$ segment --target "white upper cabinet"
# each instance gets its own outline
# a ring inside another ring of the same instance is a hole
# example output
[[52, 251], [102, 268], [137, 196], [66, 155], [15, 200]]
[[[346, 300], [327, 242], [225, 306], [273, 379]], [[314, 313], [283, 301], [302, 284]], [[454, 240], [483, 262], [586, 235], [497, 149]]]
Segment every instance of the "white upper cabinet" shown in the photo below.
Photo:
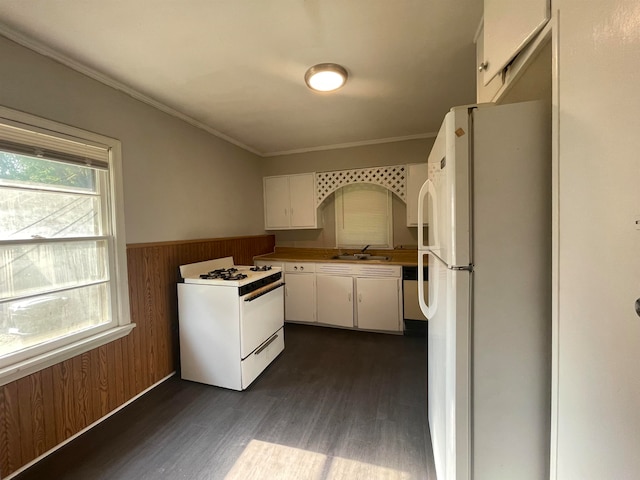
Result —
[[289, 178], [285, 176], [279, 177], [265, 177], [263, 182], [264, 186], [265, 224], [265, 229], [272, 229], [289, 228], [290, 224], [290, 206], [289, 183]]
[[[428, 166], [426, 160], [424, 163], [412, 164], [407, 165], [407, 204], [406, 208], [407, 216], [407, 227], [416, 227], [418, 224], [418, 195], [422, 186], [427, 179], [428, 173]], [[423, 211], [423, 221], [426, 226], [427, 224], [427, 210], [426, 205]]]
[[315, 174], [310, 172], [305, 174], [267, 177], [263, 178], [264, 191], [265, 230], [287, 229], [307, 229], [318, 228], [317, 210], [315, 206]]
[[485, 86], [512, 61], [516, 56], [535, 36], [545, 25], [550, 20], [550, 0], [523, 0], [519, 1], [507, 0], [484, 0], [484, 59], [481, 64]]
[[291, 204], [291, 228], [313, 228], [317, 227], [317, 211], [315, 207], [315, 175], [313, 173], [301, 175], [293, 175], [289, 176], [289, 184]]
[[482, 65], [485, 60], [484, 47], [484, 31], [483, 24], [481, 23], [478, 30], [475, 42], [476, 42], [476, 57], [477, 79], [476, 83], [477, 103], [488, 103], [492, 101], [504, 83], [504, 77], [501, 73], [495, 76], [485, 84], [485, 77], [486, 73]]

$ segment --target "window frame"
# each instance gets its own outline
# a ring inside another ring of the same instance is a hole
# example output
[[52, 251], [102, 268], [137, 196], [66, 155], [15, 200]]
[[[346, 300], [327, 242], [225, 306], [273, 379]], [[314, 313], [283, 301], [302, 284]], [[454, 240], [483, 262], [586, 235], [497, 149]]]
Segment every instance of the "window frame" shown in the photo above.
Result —
[[[108, 178], [100, 188], [108, 187], [108, 196], [100, 195], [105, 211], [106, 222], [110, 224], [110, 232], [100, 237], [89, 237], [93, 240], [105, 239], [108, 245], [108, 272], [111, 296], [110, 308], [111, 312], [111, 322], [68, 336], [60, 336], [46, 342], [6, 355], [0, 368], [0, 386], [121, 338], [129, 334], [135, 326], [130, 317], [124, 217], [121, 144], [119, 140], [39, 117], [0, 106], [0, 123], [11, 125], [20, 124], [21, 128], [63, 139], [79, 141], [106, 148], [109, 152], [106, 170]], [[28, 240], [0, 240], [0, 243], [6, 245], [24, 243], [33, 243]], [[41, 244], [46, 244], [57, 241], [63, 242], [70, 239], [47, 239]]]

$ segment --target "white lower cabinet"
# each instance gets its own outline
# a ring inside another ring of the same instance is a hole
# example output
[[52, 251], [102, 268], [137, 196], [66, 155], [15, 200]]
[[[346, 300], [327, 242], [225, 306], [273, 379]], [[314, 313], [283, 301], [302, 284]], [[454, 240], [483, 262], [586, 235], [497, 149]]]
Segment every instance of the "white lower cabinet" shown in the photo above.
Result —
[[402, 300], [400, 295], [401, 275], [401, 267], [377, 264], [355, 263], [316, 264], [318, 323], [366, 330], [402, 332]]
[[353, 290], [353, 278], [349, 276], [327, 275], [317, 274], [316, 279], [317, 307], [317, 323], [345, 327], [354, 327]]
[[401, 330], [402, 309], [400, 299], [400, 278], [356, 278], [357, 314], [357, 325], [359, 329], [386, 331], [392, 331], [396, 332]]
[[307, 263], [284, 263], [285, 277], [285, 321], [303, 322], [310, 323], [316, 322], [316, 277], [314, 271], [314, 265]]
[[346, 328], [398, 333], [403, 331], [402, 317], [401, 267], [396, 265], [384, 265], [377, 263], [346, 263], [274, 262], [256, 260], [255, 265], [271, 265], [283, 268], [285, 284], [285, 321], [308, 323]]

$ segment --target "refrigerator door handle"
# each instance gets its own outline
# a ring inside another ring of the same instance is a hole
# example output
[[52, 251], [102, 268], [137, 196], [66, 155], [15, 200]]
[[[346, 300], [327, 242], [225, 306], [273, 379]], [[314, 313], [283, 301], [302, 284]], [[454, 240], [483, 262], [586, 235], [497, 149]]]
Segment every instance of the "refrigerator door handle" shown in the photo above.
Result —
[[429, 178], [423, 185], [420, 190], [418, 197], [418, 246], [419, 250], [437, 250], [437, 245], [428, 246], [424, 244], [424, 221], [423, 223], [424, 199], [428, 193], [430, 197], [433, 215], [429, 228], [433, 230], [433, 238], [437, 241], [438, 237], [438, 223], [437, 219], [438, 205], [435, 187], [432, 181]]
[[424, 256], [428, 252], [418, 251], [418, 297], [419, 305], [423, 313], [428, 320], [431, 320], [434, 316], [437, 310], [437, 305], [439, 282], [439, 276], [437, 273], [434, 275], [429, 275], [430, 279], [429, 281], [432, 288], [433, 295], [430, 296], [429, 301], [429, 305], [426, 304], [424, 297]]

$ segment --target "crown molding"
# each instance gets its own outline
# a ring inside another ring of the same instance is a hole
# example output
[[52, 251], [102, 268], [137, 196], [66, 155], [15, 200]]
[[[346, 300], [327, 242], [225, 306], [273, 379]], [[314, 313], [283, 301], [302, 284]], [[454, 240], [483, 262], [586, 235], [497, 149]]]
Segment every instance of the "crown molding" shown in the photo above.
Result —
[[391, 137], [379, 139], [345, 143], [322, 146], [311, 147], [285, 151], [264, 153], [262, 157], [269, 157], [319, 151], [341, 149], [364, 146], [379, 144], [399, 142], [418, 139], [433, 138], [437, 137], [437, 132], [428, 133], [405, 136]]

